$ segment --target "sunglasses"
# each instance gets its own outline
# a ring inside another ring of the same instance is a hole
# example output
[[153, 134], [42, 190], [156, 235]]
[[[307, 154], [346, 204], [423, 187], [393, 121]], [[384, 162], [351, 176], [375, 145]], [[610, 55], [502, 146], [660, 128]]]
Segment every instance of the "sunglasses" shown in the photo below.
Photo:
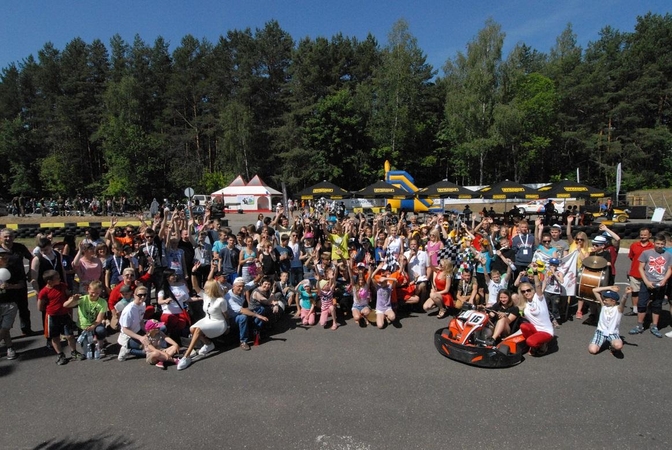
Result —
[[584, 239], [578, 238], [576, 239], [575, 240], [575, 241], [582, 242], [584, 241]]
[[134, 294], [139, 298], [143, 298], [147, 297], [147, 293], [137, 293], [139, 294]]
[[528, 293], [532, 292], [532, 289], [521, 289], [521, 293]]
[[551, 241], [549, 240], [543, 240], [542, 243], [551, 243]]

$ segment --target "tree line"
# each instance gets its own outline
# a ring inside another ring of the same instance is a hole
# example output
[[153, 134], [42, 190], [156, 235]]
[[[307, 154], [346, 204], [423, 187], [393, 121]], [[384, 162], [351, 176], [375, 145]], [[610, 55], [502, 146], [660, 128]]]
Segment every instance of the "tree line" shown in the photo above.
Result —
[[577, 167], [584, 183], [613, 190], [616, 164], [623, 162], [623, 189], [667, 187], [672, 180], [672, 135], [670, 127], [672, 88], [672, 16], [649, 14], [638, 18], [633, 32], [621, 32], [606, 25], [596, 41], [581, 49], [569, 24], [547, 55], [519, 42], [505, 57], [502, 51], [505, 35], [498, 23], [488, 20], [478, 34], [439, 71], [431, 66], [404, 19], [394, 24], [383, 46], [371, 34], [362, 40], [345, 36], [294, 39], [273, 20], [260, 29], [230, 30], [214, 43], [187, 34], [173, 51], [161, 36], [150, 46], [137, 35], [131, 44], [115, 34], [107, 46], [98, 38], [89, 44], [77, 37], [60, 50], [49, 42], [33, 56], [3, 68], [0, 74], [0, 174], [5, 195], [92, 195], [154, 197], [177, 195], [188, 186], [207, 193], [226, 185], [239, 173], [248, 180], [256, 174], [277, 187], [284, 181], [290, 193], [325, 179], [352, 191], [382, 178], [384, 160], [412, 174], [421, 187], [445, 178], [463, 185], [487, 184], [506, 179], [530, 184], [575, 177]]

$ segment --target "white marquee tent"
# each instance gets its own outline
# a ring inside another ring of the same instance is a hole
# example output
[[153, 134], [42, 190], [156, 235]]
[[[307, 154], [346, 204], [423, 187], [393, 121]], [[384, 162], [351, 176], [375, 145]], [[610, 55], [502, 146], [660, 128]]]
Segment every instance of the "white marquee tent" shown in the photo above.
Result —
[[232, 209], [241, 209], [244, 211], [271, 211], [273, 207], [272, 197], [281, 197], [282, 193], [270, 187], [257, 175], [247, 184], [240, 174], [230, 185], [211, 194], [213, 198], [221, 197], [226, 205]]

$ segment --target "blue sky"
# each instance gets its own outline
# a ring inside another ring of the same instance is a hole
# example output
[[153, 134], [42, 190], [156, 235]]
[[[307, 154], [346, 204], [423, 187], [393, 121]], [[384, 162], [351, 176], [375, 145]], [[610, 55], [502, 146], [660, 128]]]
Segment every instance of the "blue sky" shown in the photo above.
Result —
[[582, 47], [598, 38], [599, 30], [608, 24], [621, 31], [633, 32], [637, 17], [650, 11], [663, 15], [671, 9], [669, 0], [538, 0], [474, 0], [468, 1], [446, 0], [406, 1], [340, 0], [336, 1], [312, 0], [224, 0], [104, 1], [28, 0], [3, 2], [0, 18], [0, 69], [31, 54], [35, 55], [49, 40], [60, 50], [73, 38], [80, 37], [88, 43], [98, 37], [109, 47], [109, 38], [117, 32], [129, 43], [137, 33], [150, 46], [157, 36], [164, 36], [173, 51], [186, 33], [215, 42], [230, 29], [259, 28], [273, 18], [294, 38], [323, 36], [329, 38], [337, 33], [364, 39], [370, 31], [383, 46], [394, 22], [402, 17], [409, 22], [411, 32], [435, 69], [441, 69], [446, 60], [464, 49], [491, 16], [506, 34], [505, 54], [518, 42], [523, 42], [542, 52], [548, 52], [558, 36], [570, 21]]

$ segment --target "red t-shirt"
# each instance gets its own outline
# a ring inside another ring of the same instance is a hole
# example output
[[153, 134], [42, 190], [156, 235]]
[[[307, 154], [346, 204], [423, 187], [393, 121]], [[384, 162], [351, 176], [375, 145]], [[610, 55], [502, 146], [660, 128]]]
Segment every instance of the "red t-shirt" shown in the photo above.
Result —
[[[122, 282], [118, 284], [114, 287], [110, 293], [108, 300], [108, 306], [111, 312], [117, 303], [121, 300], [122, 296], [120, 292], [121, 288], [126, 284]], [[133, 282], [130, 286], [133, 291], [137, 286], [137, 282], [146, 283], [152, 279], [152, 275], [148, 272]]]
[[46, 313], [51, 316], [60, 315], [65, 315], [69, 314], [70, 310], [69, 308], [64, 308], [63, 305], [68, 299], [67, 292], [67, 285], [63, 281], [52, 287], [46, 286], [39, 292], [38, 299], [46, 303]]
[[639, 257], [645, 250], [649, 250], [654, 248], [653, 243], [649, 241], [646, 245], [642, 245], [640, 241], [631, 244], [629, 251], [628, 256], [631, 260], [631, 266], [628, 275], [637, 278], [642, 278], [639, 270]]

